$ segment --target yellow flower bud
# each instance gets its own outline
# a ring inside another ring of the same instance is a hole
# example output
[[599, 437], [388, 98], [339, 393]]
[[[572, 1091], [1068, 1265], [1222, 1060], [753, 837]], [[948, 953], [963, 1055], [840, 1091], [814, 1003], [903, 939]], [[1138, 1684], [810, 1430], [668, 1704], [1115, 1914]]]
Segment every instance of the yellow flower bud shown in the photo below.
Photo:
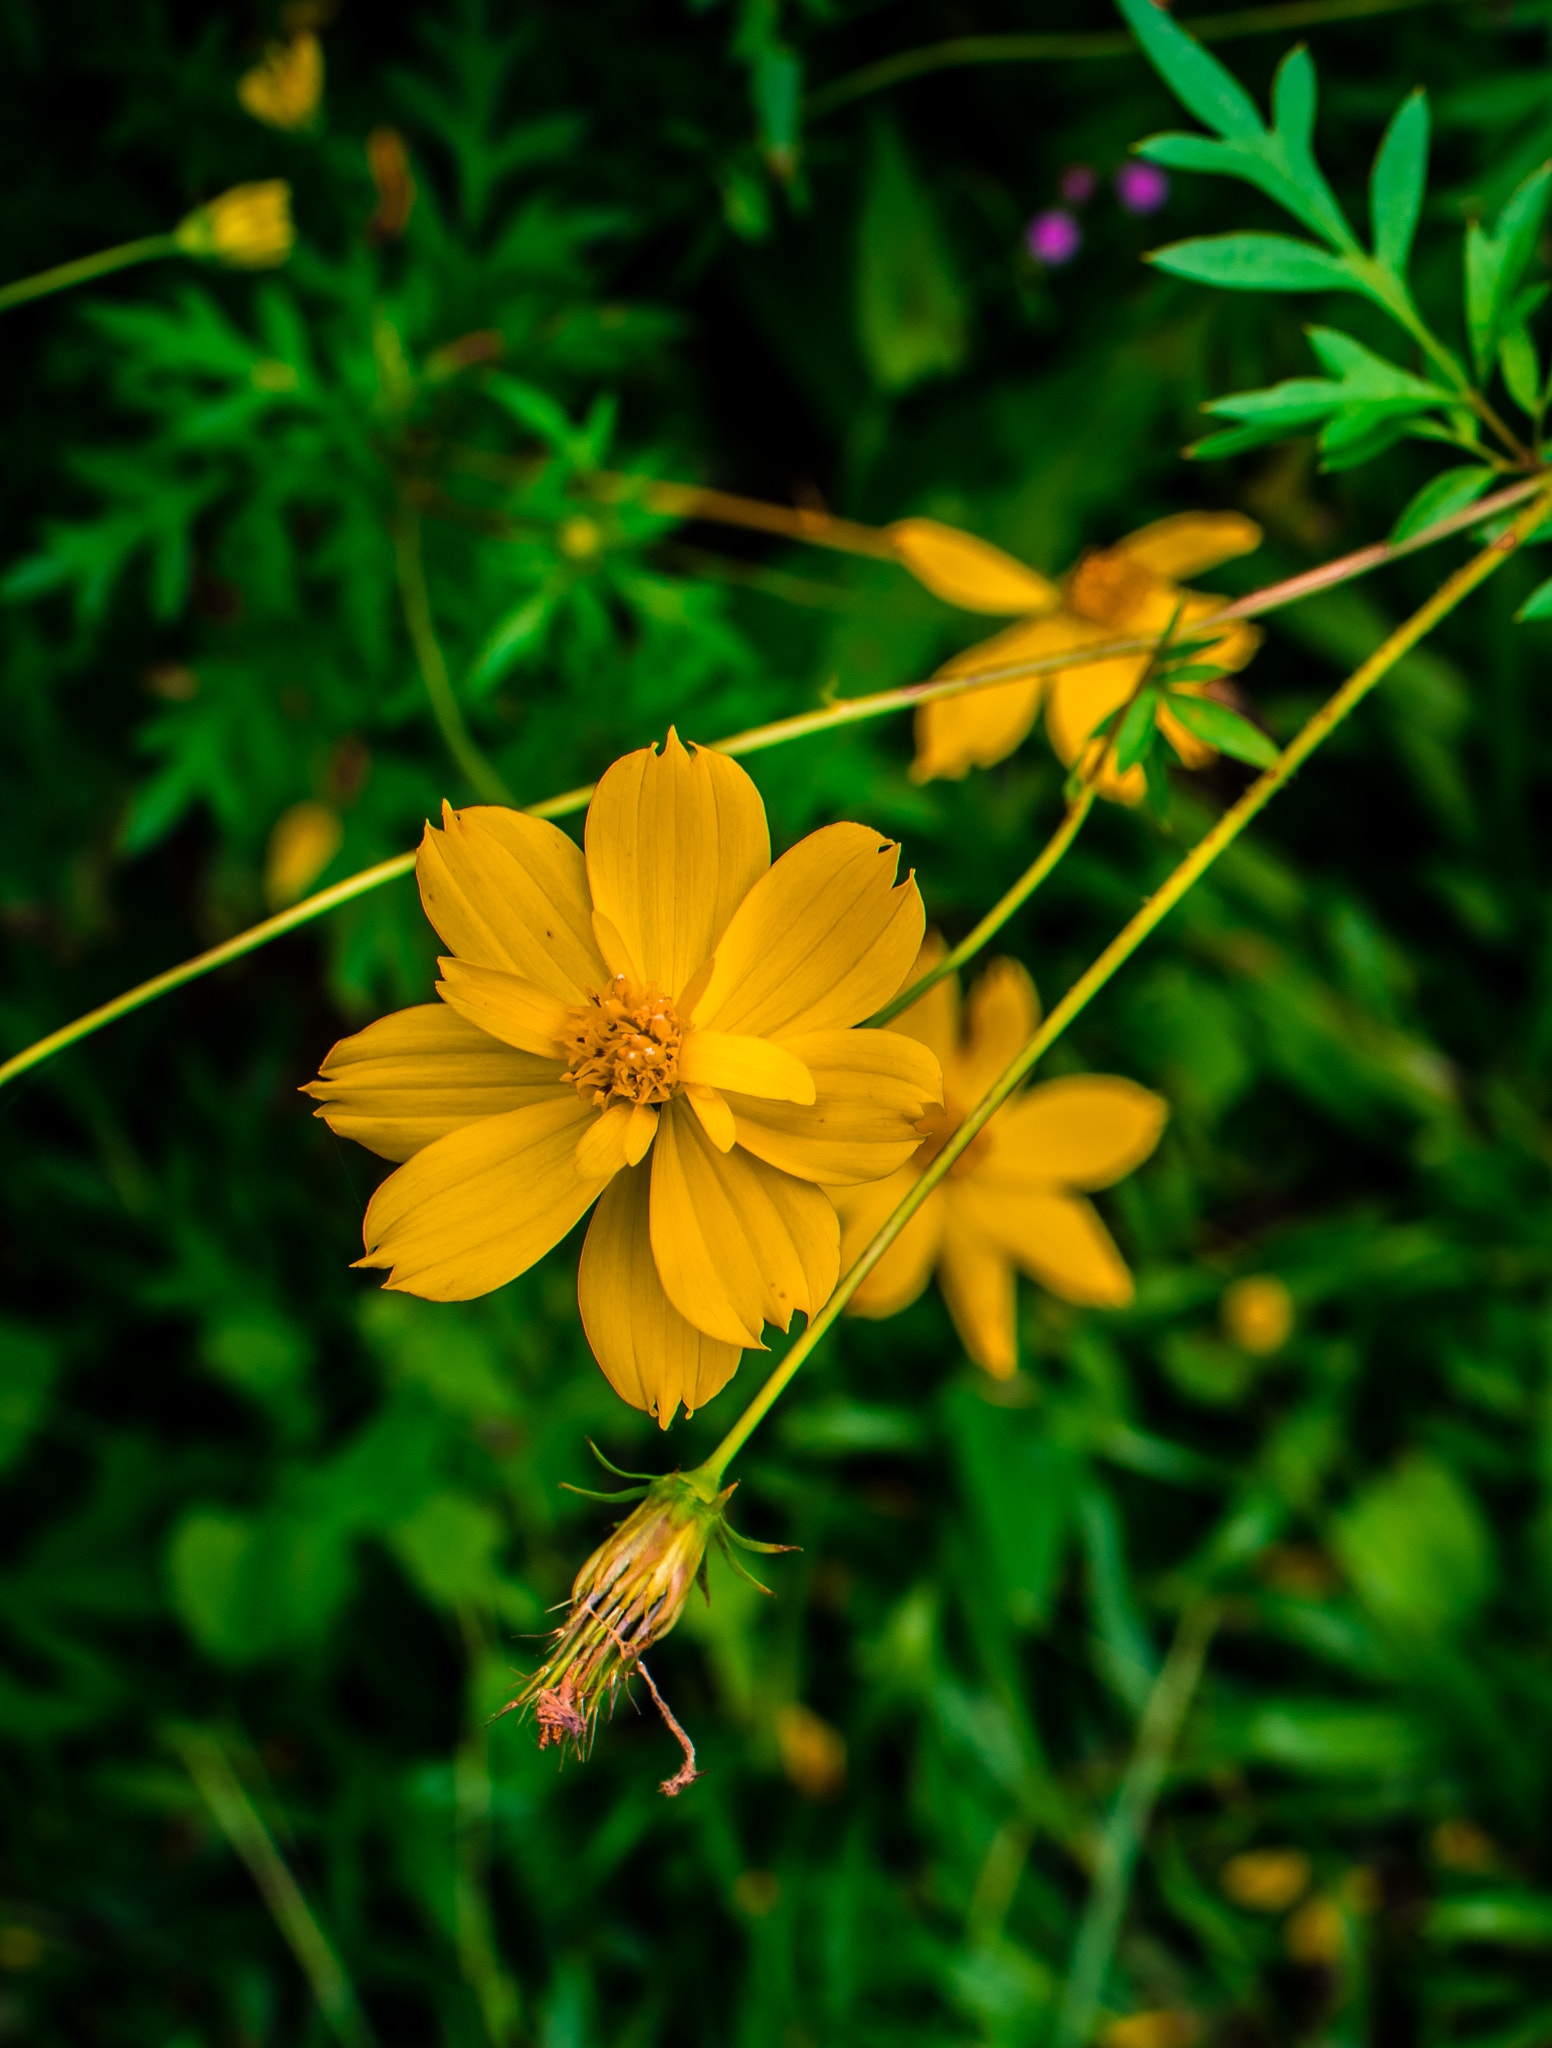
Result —
[[327, 804], [309, 800], [293, 805], [277, 821], [270, 834], [264, 867], [264, 895], [271, 909], [280, 909], [300, 899], [332, 860], [342, 844], [343, 829], [339, 814]]
[[1307, 1890], [1313, 1872], [1309, 1857], [1299, 1850], [1270, 1848], [1244, 1852], [1229, 1859], [1220, 1872], [1220, 1882], [1226, 1895], [1238, 1905], [1254, 1911], [1278, 1913], [1293, 1905]]
[[1226, 1335], [1241, 1349], [1256, 1356], [1266, 1356], [1280, 1349], [1292, 1332], [1294, 1317], [1293, 1303], [1285, 1284], [1274, 1275], [1253, 1275], [1234, 1281], [1222, 1296], [1221, 1315]]
[[843, 1790], [846, 1781], [847, 1751], [845, 1740], [839, 1731], [802, 1703], [793, 1702], [781, 1708], [776, 1717], [775, 1729], [784, 1771], [789, 1781], [806, 1797], [817, 1800], [833, 1798]]
[[1188, 2048], [1200, 2038], [1201, 2026], [1193, 2013], [1170, 2009], [1155, 2009], [1128, 2015], [1110, 2022], [1099, 2034], [1101, 2048]]
[[1332, 1969], [1344, 1959], [1348, 1947], [1346, 1922], [1338, 1904], [1330, 1896], [1318, 1895], [1305, 1903], [1286, 1923], [1283, 1934], [1284, 1948], [1293, 1961], [1312, 1966]]
[[279, 266], [289, 258], [296, 236], [290, 213], [290, 186], [285, 180], [268, 180], [238, 185], [187, 215], [173, 234], [178, 246], [187, 254], [235, 268], [255, 269]]
[[265, 124], [281, 130], [296, 130], [311, 123], [321, 102], [324, 77], [323, 50], [316, 34], [305, 28], [285, 42], [269, 45], [261, 62], [242, 75], [237, 84], [237, 96], [245, 111]]

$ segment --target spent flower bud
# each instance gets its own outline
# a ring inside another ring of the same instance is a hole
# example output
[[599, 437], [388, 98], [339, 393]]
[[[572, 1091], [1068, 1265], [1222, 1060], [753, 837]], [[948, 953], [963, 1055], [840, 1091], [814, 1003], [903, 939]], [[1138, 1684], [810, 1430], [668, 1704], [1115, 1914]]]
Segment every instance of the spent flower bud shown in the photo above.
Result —
[[237, 268], [269, 268], [285, 263], [296, 240], [290, 212], [290, 185], [282, 179], [239, 184], [187, 215], [174, 232], [174, 240], [186, 254]]

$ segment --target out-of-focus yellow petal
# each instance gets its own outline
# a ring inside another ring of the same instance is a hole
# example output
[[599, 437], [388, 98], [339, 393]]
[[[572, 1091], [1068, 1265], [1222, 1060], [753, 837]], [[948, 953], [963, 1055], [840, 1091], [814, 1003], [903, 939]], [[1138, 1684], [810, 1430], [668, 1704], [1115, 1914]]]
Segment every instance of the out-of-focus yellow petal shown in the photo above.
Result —
[[1125, 1263], [1092, 1205], [1082, 1197], [1041, 1190], [1016, 1190], [1001, 1182], [986, 1182], [974, 1171], [952, 1187], [952, 1208], [957, 1224], [1007, 1255], [1048, 1291], [1076, 1304], [1111, 1307], [1125, 1306], [1133, 1297], [1133, 1285]]
[[1038, 997], [1029, 974], [1016, 960], [998, 957], [989, 962], [973, 986], [966, 1003], [962, 1046], [944, 1067], [949, 1094], [963, 1113], [973, 1109], [1033, 1032], [1041, 1014]]
[[695, 1029], [686, 1034], [680, 1054], [679, 1071], [682, 1082], [785, 1102], [811, 1104], [815, 1099], [815, 1080], [793, 1052], [766, 1039], [714, 1030]]
[[[861, 1284], [848, 1305], [848, 1312], [874, 1318], [887, 1318], [915, 1301], [926, 1287], [938, 1256], [944, 1219], [944, 1198], [941, 1188], [933, 1189]], [[884, 1222], [915, 1185], [919, 1175], [908, 1165], [875, 1184], [831, 1190], [841, 1219], [841, 1272], [847, 1273]]]
[[619, 760], [602, 776], [588, 812], [585, 834], [587, 869], [594, 907], [618, 932], [640, 977], [677, 999], [693, 972], [708, 958], [740, 903], [771, 864], [764, 806], [748, 774], [728, 757], [702, 747], [688, 752], [671, 729], [661, 753], [646, 747]]
[[[958, 1048], [960, 1007], [958, 976], [950, 974], [943, 978], [893, 1019], [888, 1029], [914, 1037], [930, 1049], [945, 1069]], [[908, 979], [912, 984], [936, 967], [948, 950], [937, 932], [928, 932]]]
[[[1189, 770], [1198, 770], [1207, 766], [1217, 758], [1217, 750], [1191, 733], [1169, 709], [1167, 699], [1159, 701], [1157, 721], [1159, 729], [1183, 765]], [[1180, 685], [1177, 694], [1206, 695], [1202, 685]]]
[[688, 1106], [677, 1099], [662, 1115], [652, 1168], [651, 1235], [653, 1250], [666, 1294], [683, 1315], [713, 1337], [745, 1347], [758, 1344], [763, 1319], [787, 1330], [794, 1309], [812, 1316], [832, 1292], [838, 1268], [839, 1227], [833, 1208], [821, 1192], [771, 1168], [742, 1150], [719, 1153]]
[[666, 1298], [657, 1270], [650, 1242], [650, 1168], [623, 1170], [604, 1191], [589, 1227], [578, 1274], [579, 1309], [589, 1343], [610, 1384], [629, 1405], [654, 1413], [665, 1430], [682, 1402], [688, 1414], [719, 1392], [736, 1371], [742, 1353], [735, 1344], [720, 1342], [689, 1323]]
[[[920, 705], [915, 715], [916, 758], [910, 772], [916, 782], [936, 778], [959, 779], [973, 766], [990, 767], [1014, 751], [1031, 730], [1050, 678], [1048, 673], [1015, 679]], [[952, 657], [935, 674], [947, 678], [1047, 658], [1098, 638], [1097, 629], [1063, 612], [1049, 617], [1022, 622]]]
[[978, 1186], [1045, 1191], [1060, 1187], [1091, 1190], [1110, 1186], [1139, 1165], [1155, 1148], [1169, 1113], [1162, 1097], [1121, 1076], [1071, 1076], [1041, 1084], [999, 1112], [988, 1127], [990, 1148], [973, 1173]]
[[266, 848], [263, 879], [265, 903], [274, 911], [299, 900], [324, 871], [340, 849], [343, 839], [343, 822], [334, 807], [314, 800], [304, 800], [285, 810], [272, 829]]
[[283, 130], [294, 130], [308, 125], [316, 113], [323, 91], [324, 61], [321, 43], [313, 30], [303, 29], [284, 42], [269, 44], [261, 61], [239, 77], [236, 94], [245, 111], [267, 125]]
[[863, 826], [844, 822], [815, 831], [782, 857], [750, 891], [717, 944], [712, 976], [694, 1010], [694, 1022], [722, 1031], [781, 1037], [859, 1023], [901, 989], [919, 950], [925, 923], [920, 895], [912, 876], [895, 886], [900, 847]]
[[323, 1105], [315, 1112], [336, 1132], [391, 1160], [403, 1161], [464, 1125], [542, 1101], [574, 1097], [574, 1090], [559, 1083], [560, 1062], [515, 1051], [436, 1003], [394, 1012], [335, 1045], [324, 1060], [320, 1076], [303, 1089]]
[[905, 1164], [922, 1140], [916, 1124], [928, 1107], [941, 1101], [941, 1077], [936, 1055], [919, 1041], [893, 1030], [816, 1032], [782, 1040], [813, 1074], [817, 1096], [811, 1108], [730, 1095], [740, 1145], [767, 1163], [801, 1179], [834, 1187], [876, 1180]]
[[391, 1268], [386, 1286], [437, 1300], [465, 1300], [494, 1290], [531, 1266], [563, 1237], [599, 1193], [604, 1183], [579, 1172], [575, 1155], [583, 1125], [597, 1113], [569, 1088], [559, 1097], [465, 1126], [421, 1150], [382, 1184], [368, 1207], [363, 1230], [366, 1254], [358, 1265]]
[[442, 978], [437, 985], [438, 992], [451, 1009], [504, 1043], [541, 1057], [564, 1062], [565, 1054], [559, 1040], [568, 1019], [568, 1005], [555, 995], [504, 969], [472, 964], [451, 956], [438, 961]]
[[1159, 576], [1177, 583], [1260, 547], [1263, 532], [1255, 522], [1236, 512], [1194, 513], [1174, 514], [1135, 531], [1119, 543], [1119, 549]]
[[930, 592], [963, 609], [994, 614], [1029, 614], [1053, 610], [1061, 599], [1055, 585], [1004, 551], [971, 534], [929, 518], [911, 518], [895, 522], [885, 529], [898, 561]]
[[442, 831], [428, 826], [417, 859], [417, 875], [425, 913], [452, 953], [466, 962], [508, 970], [569, 1004], [580, 1002], [588, 990], [601, 988], [609, 978], [594, 938], [582, 852], [554, 826], [511, 810], [482, 806], [456, 812], [444, 805]]
[[1017, 1368], [1016, 1289], [1014, 1270], [1007, 1255], [963, 1213], [959, 1184], [945, 1189], [944, 1219], [937, 1269], [938, 1285], [966, 1351], [978, 1365], [999, 1379], [1011, 1376]]
[[1055, 752], [1065, 765], [1073, 764], [1096, 727], [1132, 694], [1142, 676], [1146, 657], [1128, 656], [1063, 670], [1053, 678], [1045, 702], [1046, 729]]

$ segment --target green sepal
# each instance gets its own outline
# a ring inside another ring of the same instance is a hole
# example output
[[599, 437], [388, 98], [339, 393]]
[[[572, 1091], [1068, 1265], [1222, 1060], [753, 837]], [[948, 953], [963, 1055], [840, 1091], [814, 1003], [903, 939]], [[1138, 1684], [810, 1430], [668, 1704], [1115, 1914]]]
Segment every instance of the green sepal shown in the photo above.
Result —
[[650, 1487], [646, 1485], [614, 1492], [602, 1492], [582, 1488], [563, 1481], [559, 1483], [560, 1490], [568, 1491], [580, 1497], [605, 1503], [617, 1503], [641, 1500], [649, 1493]]
[[616, 1476], [643, 1482], [649, 1486], [665, 1475], [633, 1472], [614, 1466], [591, 1439], [586, 1439], [589, 1448], [598, 1462], [608, 1471]]

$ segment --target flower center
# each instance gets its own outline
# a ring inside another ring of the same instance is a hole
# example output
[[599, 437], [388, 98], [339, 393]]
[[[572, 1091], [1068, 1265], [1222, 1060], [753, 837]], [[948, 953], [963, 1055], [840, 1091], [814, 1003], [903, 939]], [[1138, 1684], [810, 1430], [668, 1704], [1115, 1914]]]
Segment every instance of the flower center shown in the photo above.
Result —
[[1066, 593], [1067, 607], [1083, 618], [1105, 626], [1124, 626], [1153, 589], [1156, 579], [1148, 569], [1121, 550], [1092, 549], [1081, 558], [1069, 578]]
[[670, 999], [655, 984], [637, 985], [620, 973], [601, 991], [589, 991], [588, 1002], [570, 1009], [560, 1041], [570, 1063], [561, 1078], [574, 1084], [580, 1094], [602, 1109], [614, 1101], [652, 1105], [667, 1102], [679, 1087], [678, 1069], [683, 1030]]
[[[923, 1135], [923, 1142], [908, 1163], [919, 1174], [929, 1166], [963, 1122], [963, 1115], [949, 1109], [930, 1107], [914, 1126]], [[969, 1172], [987, 1149], [989, 1142], [987, 1131], [983, 1130], [974, 1137], [959, 1158], [950, 1166], [946, 1178], [952, 1179]]]

